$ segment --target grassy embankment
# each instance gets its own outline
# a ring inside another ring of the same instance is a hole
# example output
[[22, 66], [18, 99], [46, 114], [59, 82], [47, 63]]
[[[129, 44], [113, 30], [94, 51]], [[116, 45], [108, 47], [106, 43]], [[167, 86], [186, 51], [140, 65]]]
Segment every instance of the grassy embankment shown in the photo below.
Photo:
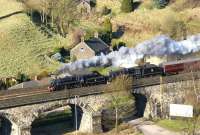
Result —
[[23, 10], [23, 8], [22, 4], [19, 3], [13, 0], [0, 0], [0, 6], [1, 4], [0, 12], [0, 16], [3, 16], [11, 13], [14, 12]]
[[[67, 39], [62, 38], [56, 34], [52, 37], [48, 37], [45, 33], [43, 33], [41, 29], [34, 24], [26, 14], [22, 13], [20, 14], [14, 15], [10, 17], [0, 20], [0, 52], [1, 50], [0, 57], [0, 77], [15, 76], [19, 72], [27, 74], [31, 76], [35, 75], [43, 71], [54, 71], [58, 67], [58, 63], [57, 63], [46, 58], [46, 54], [53, 51], [55, 47], [64, 46], [69, 42], [65, 42]], [[5, 6], [0, 7], [0, 15], [5, 15], [16, 11], [23, 10], [22, 5], [18, 3], [13, 0], [9, 0], [9, 2], [4, 0], [0, 0], [0, 4]]]
[[[156, 122], [159, 126], [163, 127], [172, 131], [178, 132], [185, 131], [189, 128], [191, 129], [192, 127], [192, 123], [188, 121], [179, 119], [175, 120], [168, 120], [164, 119], [166, 120], [160, 120]], [[200, 129], [200, 124], [198, 121], [198, 128], [196, 129]]]

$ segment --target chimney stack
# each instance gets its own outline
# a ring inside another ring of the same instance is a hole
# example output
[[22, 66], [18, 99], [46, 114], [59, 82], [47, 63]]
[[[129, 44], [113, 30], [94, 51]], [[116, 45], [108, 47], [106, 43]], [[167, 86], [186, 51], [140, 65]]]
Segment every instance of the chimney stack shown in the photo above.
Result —
[[81, 42], [84, 42], [85, 41], [84, 34], [81, 38]]
[[97, 30], [94, 34], [95, 39], [96, 38], [100, 38], [99, 37]]
[[36, 75], [34, 79], [36, 82], [38, 80], [38, 76]]

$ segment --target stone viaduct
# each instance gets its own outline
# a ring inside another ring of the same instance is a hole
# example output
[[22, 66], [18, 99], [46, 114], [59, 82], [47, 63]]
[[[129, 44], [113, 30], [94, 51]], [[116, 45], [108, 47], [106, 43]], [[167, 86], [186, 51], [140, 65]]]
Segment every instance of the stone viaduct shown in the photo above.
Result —
[[[56, 109], [62, 107], [70, 105], [73, 106], [75, 103], [75, 98], [74, 98], [72, 99], [71, 99], [56, 101], [45, 103], [26, 106], [19, 107], [3, 110], [0, 111], [0, 116], [10, 121], [12, 125], [11, 131], [10, 135], [28, 135], [32, 134], [30, 132], [32, 123], [34, 120], [39, 118], [44, 115], [48, 112]], [[107, 99], [105, 95], [95, 95], [91, 96], [77, 98], [77, 107], [81, 109], [83, 113], [82, 114], [82, 118], [80, 123], [79, 130], [83, 132], [94, 132], [92, 131], [98, 132], [102, 132], [101, 125], [101, 110]]]
[[[187, 91], [199, 86], [199, 80], [193, 81], [195, 80], [189, 80], [187, 81], [182, 81], [171, 83], [164, 84], [145, 87], [139, 88], [135, 88], [132, 92], [135, 97], [135, 103], [131, 104], [132, 111], [126, 109], [130, 116], [135, 114], [135, 109], [132, 104], [136, 105], [136, 109], [137, 111], [136, 116], [140, 117], [144, 116], [145, 117], [169, 117], [169, 103], [184, 103], [184, 96]], [[54, 110], [61, 107], [68, 106], [66, 105], [73, 106], [75, 103], [75, 98], [70, 98], [72, 99], [67, 99], [63, 100], [37, 104], [18, 107], [8, 109], [0, 110], [0, 118], [6, 119], [10, 122], [12, 126], [10, 135], [31, 135], [30, 130], [31, 130], [31, 126], [34, 120], [38, 119], [43, 116], [50, 111]], [[110, 94], [97, 94], [95, 95], [90, 95], [78, 98], [77, 105], [83, 112], [81, 121], [80, 122], [79, 131], [86, 132], [98, 132], [96, 133], [102, 132], [102, 112], [105, 106], [109, 102], [110, 98]]]
[[[2, 110], [0, 110], [0, 119], [5, 119], [9, 122], [11, 126], [9, 130], [11, 131], [5, 135], [31, 135], [31, 130], [32, 124], [36, 119], [40, 119], [41, 117], [47, 115], [49, 111], [50, 112], [56, 109], [67, 106], [71, 106], [73, 110], [76, 101], [77, 108], [82, 113], [80, 122], [79, 123], [78, 130], [81, 132], [93, 132], [98, 133], [102, 132], [102, 125], [103, 127], [102, 117], [104, 117], [102, 113], [105, 109], [107, 104], [110, 99], [110, 95], [108, 94], [99, 94], [95, 95], [91, 95], [83, 97], [78, 98], [75, 102], [75, 98], [67, 99], [66, 100], [54, 101], [45, 103], [30, 105], [18, 107]], [[128, 117], [132, 117], [132, 114], [134, 114], [134, 106], [134, 102], [131, 102], [131, 103], [125, 107], [129, 106], [130, 109], [131, 108], [124, 118], [125, 119]], [[113, 115], [109, 113], [107, 113], [104, 114], [107, 115]]]

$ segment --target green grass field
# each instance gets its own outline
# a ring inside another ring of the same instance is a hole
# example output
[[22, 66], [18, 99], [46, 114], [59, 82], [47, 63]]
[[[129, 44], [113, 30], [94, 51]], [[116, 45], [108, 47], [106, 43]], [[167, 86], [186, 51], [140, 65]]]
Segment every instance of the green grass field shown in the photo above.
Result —
[[[57, 35], [50, 38], [41, 31], [40, 28], [35, 26], [30, 19], [26, 14], [19, 14], [0, 20], [0, 77], [15, 76], [19, 72], [27, 74], [33, 76], [45, 70], [48, 71], [54, 71], [58, 67], [58, 63], [50, 61], [46, 56], [47, 53], [52, 51], [54, 48], [65, 45], [64, 39]], [[5, 1], [7, 0], [0, 0], [0, 4], [5, 4], [6, 7], [0, 8], [0, 14], [6, 14], [2, 12], [5, 11], [9, 13], [13, 12], [10, 10], [16, 11], [22, 8], [13, 0], [9, 0], [10, 2]], [[4, 9], [10, 9], [7, 11]], [[8, 5], [11, 4], [11, 6]]]
[[[170, 120], [164, 119], [166, 120], [161, 120], [157, 122], [158, 125], [162, 127], [166, 128], [172, 131], [179, 132], [188, 130], [188, 128], [191, 129], [192, 127], [192, 123], [190, 122], [185, 121], [187, 120], [176, 119], [178, 120]], [[197, 128], [198, 129], [200, 129], [200, 125], [199, 124], [200, 124], [198, 121], [197, 126], [198, 124]]]
[[17, 2], [14, 0], [0, 0], [0, 6], [1, 4], [0, 12], [0, 16], [3, 16], [11, 13], [14, 12], [18, 11], [23, 10], [23, 7], [21, 3]]
[[24, 14], [20, 14], [0, 21], [0, 29], [1, 33], [0, 40], [0, 51], [1, 49], [0, 58], [0, 77], [13, 76], [14, 76], [19, 72], [20, 72], [32, 75], [39, 73], [42, 70], [49, 70], [54, 67], [55, 63], [50, 63], [45, 59], [45, 55], [49, 52], [54, 48], [59, 45], [58, 41], [54, 38], [49, 38], [43, 34], [38, 30], [35, 25], [31, 23], [30, 19]]

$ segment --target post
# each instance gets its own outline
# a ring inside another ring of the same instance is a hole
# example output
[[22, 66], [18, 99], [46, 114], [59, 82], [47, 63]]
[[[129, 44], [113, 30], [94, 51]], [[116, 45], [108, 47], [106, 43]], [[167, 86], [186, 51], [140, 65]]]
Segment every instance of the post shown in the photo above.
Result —
[[77, 118], [77, 98], [80, 96], [75, 95], [75, 127], [76, 131], [75, 129], [75, 135], [77, 135], [78, 126], [77, 121], [78, 123]]
[[116, 118], [115, 127], [116, 128], [115, 131], [116, 135], [118, 132], [118, 109], [119, 108], [115, 107]]
[[160, 78], [160, 106], [161, 116], [162, 118], [163, 108], [163, 79], [161, 75]]

